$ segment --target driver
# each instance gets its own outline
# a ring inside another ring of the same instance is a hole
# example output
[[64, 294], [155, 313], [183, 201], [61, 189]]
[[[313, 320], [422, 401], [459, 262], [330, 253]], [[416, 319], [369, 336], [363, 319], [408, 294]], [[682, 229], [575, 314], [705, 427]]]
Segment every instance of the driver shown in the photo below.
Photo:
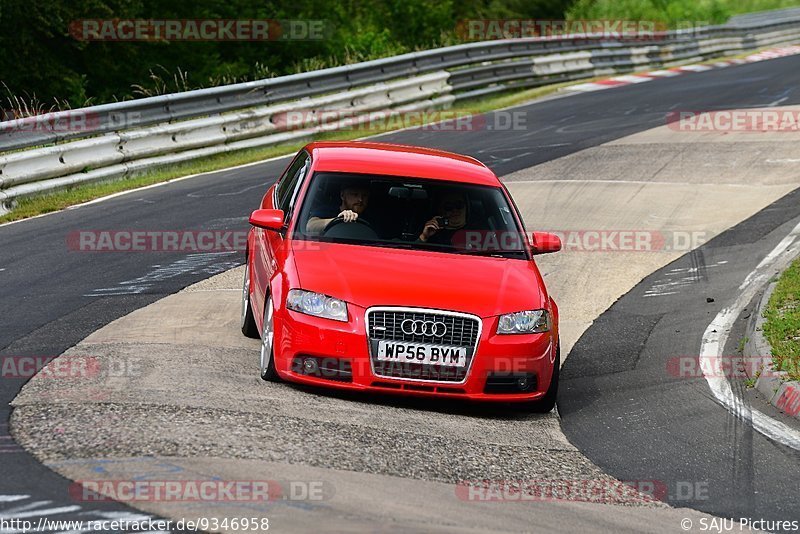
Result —
[[341, 202], [337, 209], [336, 204], [325, 206], [319, 206], [311, 211], [311, 216], [307, 223], [306, 229], [306, 233], [314, 235], [319, 235], [331, 221], [337, 218], [342, 218], [345, 223], [355, 222], [358, 218], [366, 209], [368, 205], [370, 193], [369, 187], [364, 182], [344, 184], [340, 190], [340, 196]]

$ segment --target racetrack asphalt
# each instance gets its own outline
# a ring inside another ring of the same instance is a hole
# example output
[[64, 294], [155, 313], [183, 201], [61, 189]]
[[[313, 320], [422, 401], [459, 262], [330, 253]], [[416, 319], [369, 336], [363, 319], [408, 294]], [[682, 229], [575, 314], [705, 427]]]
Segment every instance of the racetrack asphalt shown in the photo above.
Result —
[[[257, 205], [259, 196], [284, 168], [286, 159], [222, 171], [133, 193], [44, 217], [0, 227], [0, 290], [4, 315], [0, 330], [0, 356], [58, 355], [106, 323], [197, 281], [241, 263], [242, 254], [197, 254], [186, 257], [169, 253], [120, 254], [75, 252], [67, 249], [67, 236], [71, 231], [127, 229], [148, 230], [246, 230], [246, 214]], [[408, 131], [382, 136], [378, 140], [429, 146], [473, 155], [504, 175], [664, 123], [666, 112], [682, 109], [702, 110], [798, 103], [799, 57], [789, 57], [588, 94], [549, 99], [515, 109], [527, 113], [527, 130], [433, 131]], [[0, 494], [30, 494], [56, 502], [64, 500], [66, 481], [46, 469], [23, 451], [5, 453]], [[24, 381], [4, 378], [0, 382], [1, 421], [8, 422], [8, 405]], [[716, 460], [708, 448], [694, 451], [720, 472], [731, 469], [730, 461]], [[669, 396], [646, 400], [648, 409], [675, 405]], [[599, 456], [599, 464], [617, 475], [618, 464]], [[708, 435], [709, 441], [730, 431], [724, 428]], [[576, 411], [566, 407], [565, 429]], [[706, 410], [719, 409], [706, 399]], [[619, 442], [613, 442], [606, 449], [620, 448]]]
[[[704, 332], [719, 311], [736, 299], [747, 276], [800, 221], [800, 190], [796, 190], [688, 254], [649, 275], [596, 319], [575, 345], [563, 367], [559, 403], [562, 425], [568, 439], [605, 471], [619, 478], [634, 480], [646, 474], [673, 488], [686, 487], [686, 493], [668, 495], [668, 502], [724, 516], [800, 522], [797, 493], [800, 470], [800, 452], [766, 438], [745, 420], [751, 409], [771, 412], [772, 416], [798, 428], [791, 420], [769, 409], [765, 403], [747, 394], [743, 376], [732, 378], [735, 394], [741, 401], [736, 415], [716, 404], [703, 375], [694, 374]], [[721, 355], [731, 361], [741, 354], [741, 341], [753, 302], [738, 319]], [[771, 531], [792, 531], [792, 528], [766, 528]]]

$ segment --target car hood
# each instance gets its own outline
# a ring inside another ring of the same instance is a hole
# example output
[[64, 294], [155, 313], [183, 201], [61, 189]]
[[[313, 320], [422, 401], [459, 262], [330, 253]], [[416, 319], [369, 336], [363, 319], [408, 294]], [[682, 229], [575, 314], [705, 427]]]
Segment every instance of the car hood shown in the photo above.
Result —
[[485, 317], [522, 310], [544, 308], [547, 299], [541, 277], [532, 262], [526, 260], [470, 256], [422, 251], [320, 242], [297, 242], [293, 247], [294, 260], [300, 284], [303, 289], [326, 294], [365, 308], [379, 305], [436, 308], [470, 313]]

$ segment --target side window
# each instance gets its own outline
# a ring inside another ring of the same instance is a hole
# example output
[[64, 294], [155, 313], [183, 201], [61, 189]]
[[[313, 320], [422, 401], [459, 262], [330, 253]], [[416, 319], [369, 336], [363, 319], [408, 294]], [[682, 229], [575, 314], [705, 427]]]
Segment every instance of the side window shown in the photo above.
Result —
[[297, 187], [305, 173], [310, 162], [310, 158], [308, 154], [303, 152], [291, 164], [277, 185], [276, 192], [277, 207], [288, 214], [292, 199]]
[[285, 217], [284, 219], [287, 223], [293, 212], [299, 191], [307, 174], [311, 164], [311, 158], [306, 158], [304, 164], [296, 173], [292, 180], [293, 185], [287, 193], [287, 197], [281, 205], [281, 209], [284, 211]]

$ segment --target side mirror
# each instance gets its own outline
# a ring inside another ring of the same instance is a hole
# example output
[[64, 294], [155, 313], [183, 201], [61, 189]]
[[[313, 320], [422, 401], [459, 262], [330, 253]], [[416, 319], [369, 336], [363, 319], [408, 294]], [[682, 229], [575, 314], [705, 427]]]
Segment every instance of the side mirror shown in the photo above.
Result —
[[284, 223], [284, 213], [282, 210], [272, 209], [260, 209], [252, 212], [249, 221], [250, 224], [257, 227], [269, 230], [279, 231], [283, 229]]
[[560, 237], [555, 234], [547, 232], [532, 232], [530, 242], [533, 254], [542, 254], [556, 252], [560, 251], [562, 248], [562, 243]]

